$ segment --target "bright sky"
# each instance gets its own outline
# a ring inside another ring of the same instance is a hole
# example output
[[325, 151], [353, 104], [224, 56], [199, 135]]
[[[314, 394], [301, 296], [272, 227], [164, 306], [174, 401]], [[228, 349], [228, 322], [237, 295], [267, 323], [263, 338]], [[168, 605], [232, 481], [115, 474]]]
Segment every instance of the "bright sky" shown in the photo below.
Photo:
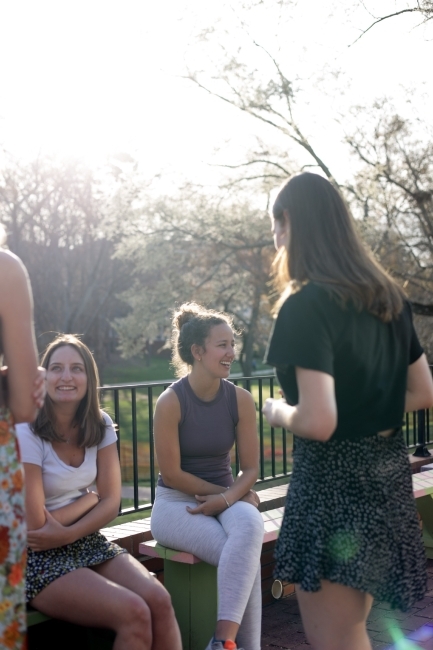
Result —
[[[0, 0], [0, 55], [2, 63], [2, 82], [0, 86], [0, 144], [12, 153], [26, 157], [42, 152], [81, 157], [95, 165], [115, 152], [127, 152], [136, 157], [151, 175], [165, 167], [197, 179], [217, 148], [228, 163], [238, 159], [256, 134], [274, 139], [268, 130], [174, 75], [181, 72], [186, 59], [192, 68], [206, 66], [207, 56], [217, 57], [217, 47], [192, 45], [199, 27], [218, 25], [218, 18], [236, 39], [241, 0], [156, 0]], [[277, 12], [258, 12], [249, 28], [253, 36], [275, 54], [289, 76], [314, 77], [313, 83], [302, 82], [297, 107], [300, 121], [326, 159], [344, 171], [344, 152], [336, 143], [353, 123], [346, 112], [354, 104], [370, 104], [377, 96], [388, 95], [402, 112], [430, 119], [433, 112], [433, 94], [431, 69], [433, 28], [416, 27], [421, 18], [407, 13], [376, 26], [351, 48], [347, 47], [373, 20], [363, 8], [349, 14], [347, 0], [294, 2], [288, 22]], [[414, 4], [405, 0], [364, 0], [379, 16]], [[323, 69], [341, 72], [338, 83], [330, 77], [318, 82]], [[259, 51], [255, 63], [262, 66]], [[342, 114], [342, 126], [334, 120]]]

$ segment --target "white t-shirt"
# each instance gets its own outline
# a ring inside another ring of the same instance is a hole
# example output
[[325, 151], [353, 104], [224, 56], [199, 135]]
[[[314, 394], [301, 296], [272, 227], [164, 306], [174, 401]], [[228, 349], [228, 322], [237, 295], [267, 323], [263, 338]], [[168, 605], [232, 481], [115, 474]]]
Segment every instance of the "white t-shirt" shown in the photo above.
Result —
[[103, 440], [96, 446], [85, 448], [85, 455], [83, 463], [78, 467], [69, 466], [60, 459], [54, 450], [51, 443], [34, 434], [31, 430], [29, 424], [24, 423], [16, 425], [16, 430], [23, 462], [37, 465], [42, 468], [42, 476], [45, 499], [45, 506], [50, 512], [71, 503], [84, 494], [88, 488], [94, 484], [97, 474], [97, 454], [98, 450], [116, 442], [117, 436], [111, 419], [106, 413], [102, 412], [103, 417], [107, 426]]

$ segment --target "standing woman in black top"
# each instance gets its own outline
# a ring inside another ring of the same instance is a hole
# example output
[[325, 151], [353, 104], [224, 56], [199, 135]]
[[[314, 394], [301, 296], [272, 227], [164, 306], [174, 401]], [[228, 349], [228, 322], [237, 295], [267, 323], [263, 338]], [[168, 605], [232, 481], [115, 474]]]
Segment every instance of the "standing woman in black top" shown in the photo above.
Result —
[[294, 465], [285, 514], [276, 553], [276, 576], [297, 584], [297, 594], [306, 635], [315, 650], [371, 650], [365, 623], [374, 598], [387, 601], [392, 607], [406, 610], [423, 597], [426, 589], [425, 557], [413, 494], [409, 462], [401, 428], [404, 412], [427, 408], [433, 405], [433, 385], [427, 361], [413, 327], [410, 307], [400, 287], [388, 276], [361, 242], [354, 223], [338, 191], [323, 177], [305, 172], [292, 178], [281, 190], [273, 207], [272, 226], [277, 253], [277, 278], [283, 286], [277, 316], [267, 353], [267, 362], [275, 367], [285, 399], [268, 399], [263, 410], [271, 426], [288, 428], [294, 435]]

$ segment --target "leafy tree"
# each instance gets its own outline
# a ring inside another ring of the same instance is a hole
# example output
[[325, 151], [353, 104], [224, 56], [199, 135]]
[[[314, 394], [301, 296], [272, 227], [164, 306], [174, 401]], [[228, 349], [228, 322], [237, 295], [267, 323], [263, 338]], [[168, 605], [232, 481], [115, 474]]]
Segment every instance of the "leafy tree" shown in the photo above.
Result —
[[25, 165], [9, 157], [0, 171], [0, 220], [8, 230], [8, 246], [20, 256], [27, 267], [32, 283], [35, 305], [35, 324], [39, 343], [42, 347], [52, 338], [53, 332], [78, 332], [94, 350], [100, 365], [106, 360], [112, 346], [113, 331], [109, 321], [126, 309], [114, 295], [125, 287], [127, 263], [112, 259], [116, 242], [120, 237], [118, 204], [112, 210], [107, 182], [77, 163], [38, 159]]
[[174, 306], [184, 301], [196, 300], [210, 307], [224, 310], [232, 314], [242, 334], [240, 357], [243, 373], [251, 374], [254, 349], [264, 345], [264, 329], [269, 332], [269, 268], [272, 255], [272, 243], [269, 230], [269, 219], [264, 211], [246, 204], [232, 204], [201, 195], [194, 191], [187, 196], [184, 189], [183, 199], [158, 201], [137, 216], [135, 236], [124, 240], [118, 251], [118, 255], [133, 260], [135, 271], [131, 287], [121, 295], [131, 308], [130, 314], [118, 320], [116, 326], [120, 337], [122, 353], [132, 355], [144, 351], [148, 339], [158, 334], [168, 335], [170, 318]]

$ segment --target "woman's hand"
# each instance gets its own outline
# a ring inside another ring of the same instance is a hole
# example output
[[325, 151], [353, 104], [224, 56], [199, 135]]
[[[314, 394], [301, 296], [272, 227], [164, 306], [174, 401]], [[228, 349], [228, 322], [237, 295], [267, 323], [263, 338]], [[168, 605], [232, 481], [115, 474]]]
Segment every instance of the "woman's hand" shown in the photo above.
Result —
[[240, 501], [243, 501], [252, 505], [257, 508], [259, 508], [258, 507], [260, 503], [260, 499], [258, 495], [254, 490], [250, 489], [248, 493], [241, 498]]
[[29, 531], [27, 536], [28, 546], [34, 551], [42, 551], [66, 545], [74, 541], [71, 537], [71, 531], [66, 527], [56, 521], [46, 508], [44, 508], [46, 519], [44, 526], [38, 529]]
[[37, 369], [37, 376], [34, 382], [34, 389], [32, 395], [35, 404], [38, 409], [42, 408], [44, 404], [46, 393], [46, 369], [40, 366]]
[[273, 427], [285, 427], [285, 407], [287, 407], [287, 403], [285, 399], [281, 399], [267, 398], [261, 412], [265, 415], [265, 416], [272, 428]]
[[191, 514], [203, 514], [207, 516], [216, 516], [228, 508], [227, 504], [222, 494], [214, 494], [210, 495], [203, 496], [195, 495], [195, 499], [201, 504], [194, 508], [187, 506], [187, 511]]

